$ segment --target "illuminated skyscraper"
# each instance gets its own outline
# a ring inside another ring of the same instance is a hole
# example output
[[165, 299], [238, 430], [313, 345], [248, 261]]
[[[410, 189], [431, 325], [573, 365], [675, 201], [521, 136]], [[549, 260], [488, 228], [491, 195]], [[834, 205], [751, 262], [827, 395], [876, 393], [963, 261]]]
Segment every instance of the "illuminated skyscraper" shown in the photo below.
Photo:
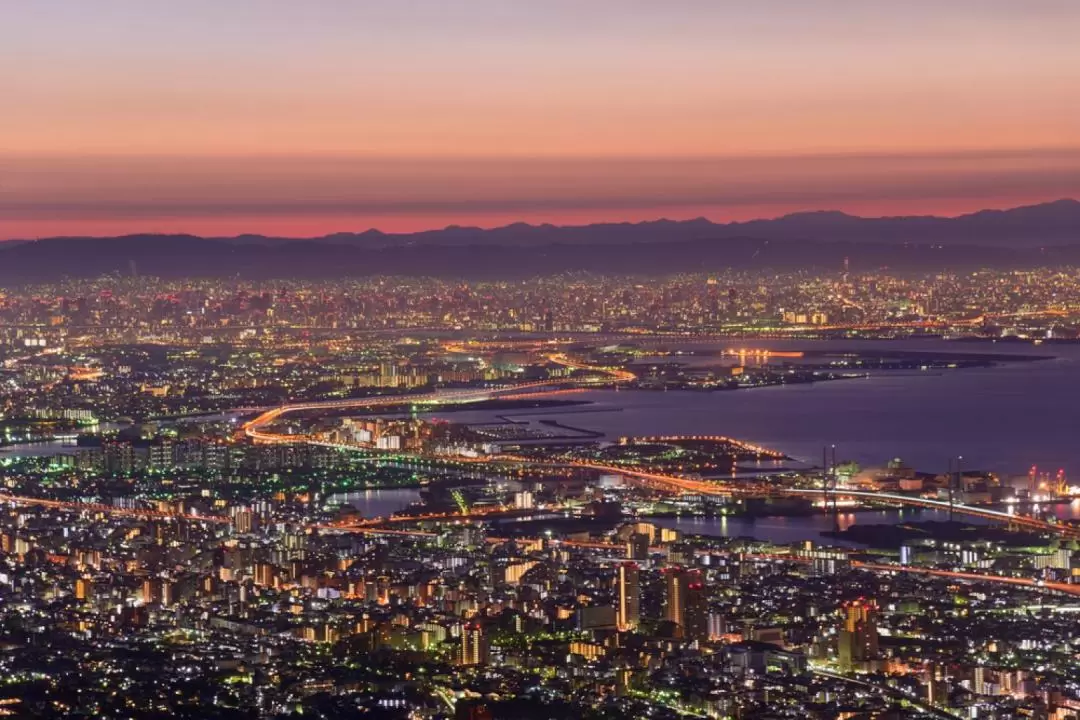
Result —
[[481, 625], [477, 623], [467, 623], [462, 630], [459, 664], [465, 666], [473, 666], [486, 664], [488, 660], [488, 652], [487, 641]]
[[839, 634], [838, 649], [839, 660], [842, 667], [853, 668], [876, 658], [878, 653], [877, 606], [872, 600], [860, 599], [845, 603], [841, 609], [843, 624]]
[[624, 562], [619, 565], [618, 574], [618, 588], [617, 623], [619, 630], [625, 631], [634, 630], [640, 623], [640, 584], [639, 569], [636, 563]]
[[237, 533], [244, 534], [251, 533], [255, 529], [257, 518], [250, 510], [245, 509], [237, 512], [233, 515], [233, 521], [234, 527]]
[[690, 640], [705, 640], [708, 636], [708, 613], [706, 592], [700, 571], [683, 568], [670, 568], [665, 571], [667, 584], [667, 590], [665, 604], [665, 618], [678, 626], [681, 636]]

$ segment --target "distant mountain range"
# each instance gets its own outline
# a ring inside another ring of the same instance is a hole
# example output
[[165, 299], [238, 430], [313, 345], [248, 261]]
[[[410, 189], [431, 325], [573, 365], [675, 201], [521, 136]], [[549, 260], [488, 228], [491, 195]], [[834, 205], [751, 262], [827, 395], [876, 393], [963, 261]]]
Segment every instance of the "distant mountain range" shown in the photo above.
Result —
[[493, 229], [456, 227], [406, 234], [390, 234], [373, 230], [302, 239], [246, 235], [224, 238], [203, 238], [187, 235], [134, 235], [106, 238], [58, 238], [0, 243], [0, 283], [11, 284], [116, 273], [179, 277], [328, 277], [381, 274], [415, 274], [457, 277], [512, 277], [579, 270], [650, 274], [735, 267], [810, 267], [837, 268], [846, 256], [854, 269], [887, 265], [895, 268], [934, 269], [1080, 262], [1080, 201], [1068, 199], [1005, 210], [986, 210], [953, 218], [927, 216], [864, 218], [833, 211], [797, 213], [774, 219], [722, 224], [703, 219], [567, 226], [515, 224]]

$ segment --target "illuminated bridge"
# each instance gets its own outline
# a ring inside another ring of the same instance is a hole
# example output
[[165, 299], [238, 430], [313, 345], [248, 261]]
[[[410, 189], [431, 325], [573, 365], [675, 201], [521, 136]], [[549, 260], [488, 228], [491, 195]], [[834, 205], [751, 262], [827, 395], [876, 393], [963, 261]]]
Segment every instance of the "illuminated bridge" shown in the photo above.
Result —
[[547, 355], [544, 357], [551, 362], [576, 370], [582, 370], [598, 372], [605, 376], [600, 379], [607, 382], [627, 382], [635, 380], [636, 376], [631, 372], [618, 368], [589, 365], [583, 362], [574, 360], [561, 353], [556, 353]]
[[[953, 512], [1000, 522], [1037, 531], [1055, 533], [1071, 539], [1080, 539], [1080, 527], [1067, 524], [1059, 524], [1031, 516], [1011, 513], [991, 509], [939, 500], [887, 493], [838, 489], [827, 491], [837, 497], [847, 497], [875, 502], [893, 503]], [[824, 496], [826, 491], [819, 488], [792, 488], [774, 490], [777, 494]]]
[[1040, 532], [1048, 532], [1072, 539], [1080, 539], [1080, 527], [1052, 522], [1027, 515], [1017, 514], [986, 508], [914, 496], [844, 489], [826, 491], [820, 488], [781, 488], [755, 483], [722, 483], [593, 462], [545, 460], [510, 454], [479, 458], [457, 459], [453, 461], [474, 464], [513, 464], [546, 467], [578, 468], [622, 476], [628, 484], [663, 493], [729, 497], [757, 497], [771, 495], [822, 497], [829, 495], [878, 503], [894, 504], [948, 511], [963, 515], [985, 519]]
[[543, 462], [517, 456], [501, 456], [496, 459], [543, 465], [556, 465], [577, 467], [622, 475], [631, 483], [661, 492], [709, 496], [762, 496], [766, 495], [821, 496], [832, 495], [878, 503], [898, 504], [947, 511], [999, 522], [1036, 531], [1053, 533], [1069, 539], [1080, 539], [1080, 526], [1061, 524], [1026, 515], [1017, 514], [980, 507], [920, 497], [877, 492], [839, 489], [826, 491], [820, 488], [780, 488], [758, 484], [728, 484], [658, 473], [639, 471], [622, 467], [588, 462]]
[[412, 515], [406, 514], [372, 518], [356, 521], [345, 521], [322, 526], [329, 529], [348, 530], [359, 530], [375, 528], [384, 528], [388, 525], [442, 521], [454, 522], [517, 517], [548, 514], [554, 511], [543, 508], [522, 509], [499, 506], [471, 507], [467, 512], [454, 511], [425, 513]]
[[1036, 531], [1053, 533], [1069, 539], [1080, 539], [1080, 527], [1065, 523], [1057, 523], [1026, 515], [1017, 514], [980, 507], [920, 497], [877, 492], [839, 489], [826, 491], [820, 488], [779, 488], [757, 484], [725, 484], [670, 475], [629, 470], [621, 467], [582, 462], [575, 462], [570, 465], [623, 475], [636, 484], [663, 492], [709, 496], [761, 496], [765, 495], [822, 496], [832, 495], [878, 503], [898, 504], [947, 511], [999, 522]]

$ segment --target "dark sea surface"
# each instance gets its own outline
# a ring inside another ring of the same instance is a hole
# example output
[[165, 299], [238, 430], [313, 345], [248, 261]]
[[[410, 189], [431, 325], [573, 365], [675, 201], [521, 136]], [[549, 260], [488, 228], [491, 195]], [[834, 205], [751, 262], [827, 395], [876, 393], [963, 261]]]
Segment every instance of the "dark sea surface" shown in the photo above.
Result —
[[[953, 342], [941, 340], [912, 341], [760, 341], [726, 344], [785, 350], [909, 351], [1033, 355], [1053, 355], [1053, 359], [1025, 362], [1004, 362], [988, 368], [886, 371], [865, 378], [718, 392], [596, 390], [571, 397], [590, 402], [589, 410], [605, 409], [611, 412], [543, 411], [542, 417], [604, 433], [608, 441], [623, 435], [685, 434], [721, 434], [772, 447], [811, 464], [819, 464], [823, 445], [837, 444], [837, 458], [854, 460], [865, 466], [880, 466], [896, 456], [921, 471], [944, 472], [950, 457], [963, 456], [964, 468], [994, 471], [1005, 476], [1025, 474], [1032, 465], [1080, 477], [1080, 346]], [[493, 421], [496, 412], [461, 412], [446, 416], [456, 422]], [[516, 421], [541, 416], [510, 412]]]

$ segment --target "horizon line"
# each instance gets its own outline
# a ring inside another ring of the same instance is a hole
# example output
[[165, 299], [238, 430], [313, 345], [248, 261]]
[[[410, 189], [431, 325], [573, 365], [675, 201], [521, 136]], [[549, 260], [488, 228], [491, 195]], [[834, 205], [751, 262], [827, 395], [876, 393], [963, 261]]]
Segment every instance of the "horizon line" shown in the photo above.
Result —
[[795, 211], [772, 216], [722, 222], [715, 221], [705, 215], [679, 220], [663, 216], [639, 221], [601, 221], [577, 224], [533, 223], [522, 220], [487, 226], [452, 224], [405, 232], [388, 232], [372, 226], [362, 230], [340, 230], [314, 235], [270, 235], [254, 232], [246, 232], [230, 235], [206, 235], [194, 233], [145, 231], [108, 235], [50, 235], [34, 237], [16, 237], [0, 238], [0, 244], [37, 242], [58, 239], [94, 240], [136, 237], [189, 237], [203, 239], [234, 239], [247, 236], [302, 241], [316, 240], [337, 235], [359, 235], [375, 233], [387, 236], [400, 236], [404, 237], [427, 233], [461, 229], [469, 230], [492, 231], [518, 226], [537, 228], [551, 227], [558, 229], [566, 229], [608, 226], [637, 226], [658, 223], [688, 223], [702, 221], [721, 226], [743, 225], [756, 222], [769, 222], [800, 215], [837, 214], [853, 218], [869, 220], [883, 220], [929, 218], [952, 220], [975, 215], [985, 212], [1004, 212], [1061, 203], [1072, 203], [1080, 205], [1080, 199], [1064, 196], [1036, 202], [1002, 207], [987, 207], [972, 211], [953, 214], [859, 215], [832, 208], [821, 208]]

